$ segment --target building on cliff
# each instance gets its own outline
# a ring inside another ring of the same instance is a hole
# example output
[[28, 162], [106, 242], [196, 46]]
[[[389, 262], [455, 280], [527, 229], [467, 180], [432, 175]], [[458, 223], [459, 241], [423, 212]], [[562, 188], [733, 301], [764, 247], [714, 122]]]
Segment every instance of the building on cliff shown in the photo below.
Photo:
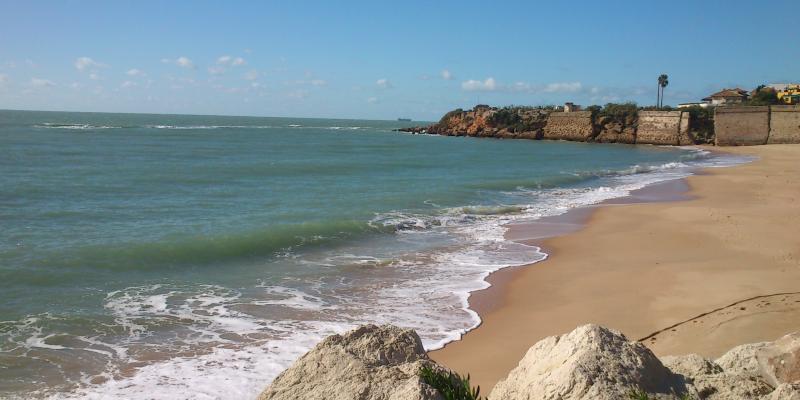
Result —
[[724, 89], [701, 100], [712, 106], [721, 106], [739, 104], [743, 103], [749, 99], [749, 92], [739, 88], [735, 88], [731, 89]]

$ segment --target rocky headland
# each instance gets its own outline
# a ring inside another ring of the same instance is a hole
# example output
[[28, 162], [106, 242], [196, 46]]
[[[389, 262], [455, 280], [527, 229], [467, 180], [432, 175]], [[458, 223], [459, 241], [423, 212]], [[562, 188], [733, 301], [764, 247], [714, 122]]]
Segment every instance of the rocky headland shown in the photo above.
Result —
[[421, 127], [402, 128], [398, 131], [420, 134], [434, 134], [452, 136], [495, 137], [493, 138], [563, 140], [585, 142], [673, 145], [686, 145], [706, 143], [710, 140], [706, 132], [701, 132], [690, 124], [691, 117], [688, 111], [642, 111], [632, 104], [610, 104], [603, 107], [591, 107], [585, 111], [575, 111], [565, 112], [550, 108], [528, 107], [511, 107], [499, 108], [482, 105], [475, 106], [472, 110], [454, 110], [444, 115], [438, 123]]
[[[488, 400], [667, 399], [707, 399], [800, 400], [800, 333], [787, 335], [775, 341], [738, 346], [714, 361], [695, 354], [657, 358], [644, 344], [628, 340], [622, 333], [596, 325], [583, 325], [566, 334], [545, 338], [530, 348], [519, 363], [488, 395]], [[336, 400], [431, 400], [484, 398], [468, 385], [468, 380], [429, 359], [417, 334], [413, 331], [391, 326], [365, 325], [345, 334], [329, 336], [276, 378], [270, 386], [259, 396], [259, 400], [316, 399]]]

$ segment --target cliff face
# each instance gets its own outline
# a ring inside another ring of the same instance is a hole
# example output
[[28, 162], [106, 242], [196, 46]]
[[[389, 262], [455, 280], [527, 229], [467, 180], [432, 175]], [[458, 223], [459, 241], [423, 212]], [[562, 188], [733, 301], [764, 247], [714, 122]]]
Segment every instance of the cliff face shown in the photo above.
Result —
[[599, 111], [556, 112], [548, 109], [521, 107], [494, 108], [484, 105], [480, 105], [471, 110], [465, 111], [460, 109], [449, 112], [438, 123], [427, 127], [407, 128], [400, 131], [456, 136], [464, 136], [537, 139], [608, 143], [675, 145], [695, 144], [689, 134], [689, 113], [678, 111], [630, 111], [626, 113], [613, 113], [609, 115]]

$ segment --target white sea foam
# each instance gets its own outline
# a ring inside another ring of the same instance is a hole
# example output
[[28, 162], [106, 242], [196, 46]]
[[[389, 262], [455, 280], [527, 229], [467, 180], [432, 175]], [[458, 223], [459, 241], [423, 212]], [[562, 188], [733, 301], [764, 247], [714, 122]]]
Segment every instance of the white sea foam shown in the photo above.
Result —
[[[434, 215], [413, 214], [400, 211], [377, 215], [372, 224], [397, 227], [397, 240], [413, 244], [436, 242], [430, 251], [407, 254], [373, 254], [368, 244], [318, 258], [308, 257], [297, 261], [298, 266], [329, 268], [345, 265], [356, 270], [351, 274], [334, 274], [305, 281], [288, 281], [284, 284], [259, 283], [248, 293], [218, 286], [182, 287], [155, 285], [129, 288], [107, 294], [106, 305], [120, 325], [126, 327], [129, 335], [122, 343], [109, 345], [96, 337], [84, 338], [87, 343], [110, 358], [109, 369], [100, 375], [108, 379], [101, 383], [92, 383], [89, 376], [77, 391], [57, 394], [55, 398], [205, 399], [252, 398], [293, 361], [327, 335], [343, 332], [361, 323], [389, 323], [418, 329], [427, 350], [439, 348], [475, 328], [482, 320], [469, 306], [470, 293], [490, 286], [485, 279], [489, 274], [503, 268], [534, 263], [548, 257], [540, 248], [505, 240], [506, 225], [511, 222], [561, 214], [577, 207], [587, 206], [627, 195], [648, 185], [691, 175], [692, 168], [732, 165], [743, 161], [739, 157], [707, 157], [701, 150], [682, 161], [653, 166], [635, 166], [627, 170], [600, 174], [601, 185], [546, 189], [523, 189], [506, 193], [518, 203], [486, 207], [455, 207]], [[171, 356], [166, 359], [139, 364], [131, 348], [141, 349], [159, 345], [159, 334], [176, 335], [177, 344], [167, 349]], [[268, 318], [247, 307], [276, 309], [280, 318]], [[47, 337], [33, 335], [31, 346], [48, 346]], [[134, 373], [119, 374], [120, 365], [136, 365]]]

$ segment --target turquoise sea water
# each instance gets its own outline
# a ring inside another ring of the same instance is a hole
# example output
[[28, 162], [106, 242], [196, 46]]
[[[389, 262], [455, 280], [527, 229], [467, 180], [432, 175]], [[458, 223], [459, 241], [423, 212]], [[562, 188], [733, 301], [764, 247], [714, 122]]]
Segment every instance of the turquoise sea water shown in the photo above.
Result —
[[503, 223], [562, 213], [569, 209], [620, 196], [651, 183], [688, 175], [693, 167], [729, 162], [694, 149], [409, 135], [391, 131], [407, 122], [346, 120], [0, 111], [0, 397], [161, 398], [245, 398], [255, 396], [274, 376], [324, 336], [366, 322], [396, 324], [417, 329], [430, 349], [456, 339], [480, 321], [467, 302], [469, 292], [488, 286], [482, 278], [495, 269], [538, 261], [547, 256], [537, 248], [505, 241]]

